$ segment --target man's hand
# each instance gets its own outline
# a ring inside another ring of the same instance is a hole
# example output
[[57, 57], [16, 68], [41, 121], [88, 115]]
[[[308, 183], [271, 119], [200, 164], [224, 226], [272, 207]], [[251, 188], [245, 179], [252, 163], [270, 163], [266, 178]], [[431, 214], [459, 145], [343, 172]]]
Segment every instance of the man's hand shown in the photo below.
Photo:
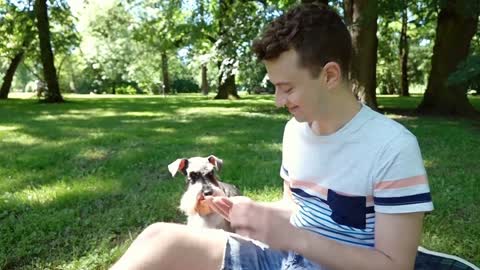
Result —
[[205, 198], [209, 204], [210, 208], [228, 220], [235, 232], [243, 236], [258, 240], [268, 245], [272, 248], [282, 250], [289, 250], [292, 239], [298, 229], [291, 225], [289, 220], [292, 213], [291, 209], [284, 209], [252, 201], [251, 199], [242, 196], [232, 197], [209, 197]]

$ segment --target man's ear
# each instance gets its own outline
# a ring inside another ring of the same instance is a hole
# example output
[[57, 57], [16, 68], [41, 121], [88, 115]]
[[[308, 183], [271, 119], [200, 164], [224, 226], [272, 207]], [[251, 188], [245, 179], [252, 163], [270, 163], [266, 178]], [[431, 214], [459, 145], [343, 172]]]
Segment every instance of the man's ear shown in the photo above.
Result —
[[342, 79], [342, 72], [341, 68], [339, 64], [335, 62], [328, 62], [323, 68], [323, 70], [325, 78], [325, 82], [328, 88], [337, 88], [337, 86], [341, 83]]
[[223, 160], [220, 159], [213, 155], [211, 155], [207, 157], [208, 161], [213, 165], [214, 165], [216, 170], [219, 171], [220, 171], [223, 166]]
[[182, 174], [185, 175], [187, 174], [186, 169], [188, 166], [188, 159], [182, 158], [184, 159], [178, 159], [170, 164], [168, 165], [168, 169], [172, 175], [173, 178], [177, 172], [177, 171], [181, 171]]

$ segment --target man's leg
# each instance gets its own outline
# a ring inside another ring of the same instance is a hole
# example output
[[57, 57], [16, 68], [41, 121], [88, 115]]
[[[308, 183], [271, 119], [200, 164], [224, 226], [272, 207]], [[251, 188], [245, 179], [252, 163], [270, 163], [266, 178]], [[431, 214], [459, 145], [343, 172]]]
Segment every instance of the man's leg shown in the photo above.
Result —
[[166, 223], [157, 223], [150, 226], [139, 235], [121, 258], [112, 268], [112, 270], [129, 269], [129, 270], [138, 269], [174, 270], [175, 269], [184, 270], [188, 269], [209, 270], [219, 270], [223, 263], [224, 252], [227, 239], [227, 235], [224, 231], [198, 228], [178, 224]]

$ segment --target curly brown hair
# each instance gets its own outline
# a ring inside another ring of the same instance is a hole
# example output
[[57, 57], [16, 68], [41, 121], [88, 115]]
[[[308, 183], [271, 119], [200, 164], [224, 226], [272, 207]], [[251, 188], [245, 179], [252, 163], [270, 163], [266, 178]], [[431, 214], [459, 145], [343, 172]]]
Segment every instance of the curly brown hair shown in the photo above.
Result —
[[325, 64], [331, 61], [338, 63], [342, 71], [342, 77], [346, 78], [349, 71], [349, 67], [352, 55], [352, 42], [350, 34], [346, 26], [340, 17], [334, 10], [323, 4], [315, 3], [309, 3], [296, 6], [269, 23], [261, 36], [253, 42], [252, 50], [260, 60], [271, 60], [277, 58], [280, 54], [293, 48], [299, 54], [300, 60], [300, 66], [309, 69], [313, 77], [317, 77]]

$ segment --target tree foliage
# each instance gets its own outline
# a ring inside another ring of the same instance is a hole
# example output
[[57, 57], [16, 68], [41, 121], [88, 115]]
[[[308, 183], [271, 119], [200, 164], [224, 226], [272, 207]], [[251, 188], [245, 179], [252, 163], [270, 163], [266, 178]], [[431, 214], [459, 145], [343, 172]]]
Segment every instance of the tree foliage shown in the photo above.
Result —
[[[105, 1], [95, 0], [75, 2], [75, 18], [66, 0], [49, 0], [49, 20], [51, 24], [51, 39], [57, 70], [62, 91], [111, 93], [147, 93], [173, 92], [192, 91], [216, 91], [222, 93], [216, 96], [236, 95], [237, 91], [262, 92], [267, 85], [264, 66], [250, 52], [251, 42], [261, 31], [267, 22], [278, 16], [293, 5], [311, 1], [293, 0], [173, 0], [119, 0]], [[431, 69], [435, 40], [439, 36], [436, 27], [441, 9], [458, 2], [471, 3], [463, 11], [477, 14], [478, 0], [425, 0], [417, 1], [395, 0], [378, 0], [376, 6], [378, 46], [370, 46], [369, 55], [378, 57], [376, 61], [357, 59], [355, 65], [364, 64], [357, 73], [366, 78], [377, 78], [368, 85], [370, 100], [374, 101], [375, 92], [386, 94], [399, 94], [411, 84], [417, 89], [425, 86]], [[5, 42], [0, 43], [0, 70], [7, 79], [16, 62], [20, 73], [11, 81], [15, 89], [21, 89], [35, 80], [43, 80], [38, 37], [33, 18], [33, 1], [1, 0], [0, 5], [0, 35]], [[449, 86], [460, 86], [472, 89], [478, 88], [480, 42], [478, 33], [473, 36], [470, 53], [461, 59], [445, 76]], [[351, 18], [348, 3], [367, 3], [359, 0], [316, 0], [333, 6], [349, 22]], [[365, 27], [364, 31], [371, 32], [361, 40], [367, 44], [375, 44], [373, 27]]]

